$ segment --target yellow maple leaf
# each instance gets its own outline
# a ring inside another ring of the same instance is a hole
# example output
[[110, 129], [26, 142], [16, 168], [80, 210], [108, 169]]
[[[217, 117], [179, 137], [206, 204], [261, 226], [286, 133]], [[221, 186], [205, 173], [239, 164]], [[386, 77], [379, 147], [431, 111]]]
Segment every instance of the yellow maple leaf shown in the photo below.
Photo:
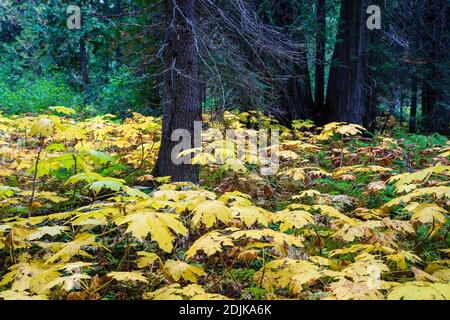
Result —
[[192, 158], [191, 163], [195, 165], [195, 164], [202, 165], [208, 165], [216, 163], [216, 161], [215, 157], [211, 154], [203, 152], [204, 153], [199, 153], [199, 154]]
[[[289, 246], [303, 247], [304, 246], [301, 238], [293, 235], [286, 234], [282, 232], [278, 232], [271, 229], [263, 229], [261, 230], [249, 230], [237, 231], [231, 234], [230, 238], [237, 240], [241, 238], [249, 238], [255, 240], [260, 240], [269, 241], [270, 245], [273, 241], [273, 246], [275, 251], [285, 256], [287, 253], [286, 251]], [[267, 239], [272, 239], [272, 242], [269, 240]]]
[[226, 206], [223, 202], [215, 200], [207, 200], [198, 205], [193, 211], [192, 222], [195, 227], [199, 228], [203, 225], [207, 228], [211, 228], [219, 221], [220, 221], [226, 224], [231, 220], [232, 216], [231, 209]]
[[356, 257], [354, 262], [349, 265], [339, 272], [340, 274], [346, 278], [351, 279], [356, 282], [367, 281], [373, 280], [375, 270], [380, 275], [383, 273], [389, 272], [390, 270], [383, 262], [379, 260], [374, 256], [368, 253], [363, 253]]
[[54, 288], [56, 286], [62, 286], [63, 289], [68, 292], [78, 287], [80, 283], [80, 281], [84, 280], [91, 279], [91, 276], [84, 274], [72, 274], [72, 275], [61, 277], [59, 277], [50, 282], [45, 285], [43, 289], [45, 290]]
[[213, 255], [218, 252], [222, 252], [222, 246], [234, 246], [233, 241], [229, 238], [220, 234], [218, 231], [212, 231], [204, 235], [194, 242], [186, 252], [185, 256], [189, 259], [195, 256], [198, 252], [203, 251], [208, 257]]
[[52, 227], [47, 226], [43, 226], [36, 229], [27, 236], [27, 239], [31, 241], [39, 239], [46, 235], [52, 236], [52, 237], [60, 234], [65, 231], [69, 229], [68, 227], [64, 226], [50, 226]]
[[132, 272], [111, 272], [107, 274], [107, 277], [109, 277], [117, 281], [122, 282], [141, 282], [148, 283], [148, 280], [144, 277], [142, 273], [134, 271]]
[[29, 258], [25, 256], [20, 258], [19, 257], [20, 262], [14, 265], [9, 268], [10, 272], [5, 275], [0, 282], [0, 286], [4, 286], [12, 282], [11, 289], [14, 291], [29, 291], [36, 294], [45, 294], [48, 290], [44, 289], [47, 283], [59, 277], [61, 273], [57, 272], [58, 266], [52, 265], [47, 265], [43, 262], [38, 260], [25, 261]]
[[326, 205], [315, 205], [310, 207], [315, 210], [320, 210], [321, 214], [337, 219], [350, 225], [354, 225], [356, 222], [355, 220], [341, 213], [336, 209], [330, 206]]
[[409, 185], [413, 183], [422, 183], [426, 180], [433, 174], [441, 174], [450, 172], [450, 166], [436, 165], [437, 166], [430, 167], [414, 173], [404, 174], [392, 177], [389, 182], [397, 181], [394, 186], [398, 189], [405, 185]]
[[346, 224], [340, 227], [337, 231], [332, 237], [335, 238], [341, 239], [347, 242], [352, 242], [356, 239], [365, 238], [363, 237], [368, 237], [376, 230], [384, 227], [384, 223], [381, 221], [364, 221], [362, 222], [358, 222], [352, 225]]
[[[178, 284], [172, 284], [172, 285], [161, 288], [152, 292], [148, 292], [144, 293], [143, 298], [145, 300], [168, 300], [172, 301], [179, 300], [183, 300], [184, 298], [184, 292], [180, 285]], [[203, 289], [199, 286], [198, 286], [201, 293], [204, 293]]]
[[436, 222], [437, 223], [445, 223], [446, 219], [444, 215], [447, 211], [435, 204], [426, 204], [412, 203], [405, 208], [405, 209], [413, 213], [412, 218], [411, 216], [411, 221], [417, 221], [423, 224]]
[[450, 284], [431, 283], [425, 282], [417, 282], [408, 282], [404, 284], [398, 286], [393, 289], [388, 295], [387, 299], [390, 300], [450, 300]]
[[383, 205], [382, 209], [389, 211], [391, 207], [405, 203], [410, 203], [413, 199], [422, 197], [428, 195], [434, 196], [438, 199], [445, 198], [450, 198], [450, 187], [444, 186], [438, 186], [440, 187], [435, 187], [423, 188], [417, 189], [412, 192], [408, 194], [394, 199], [387, 203], [388, 204]]
[[379, 290], [371, 288], [368, 286], [366, 281], [358, 282], [351, 281], [347, 279], [340, 279], [340, 280], [329, 285], [327, 289], [333, 293], [338, 300], [384, 300], [384, 296]]
[[349, 125], [344, 125], [337, 129], [336, 132], [346, 136], [349, 135], [355, 135], [360, 134], [366, 129], [361, 126], [356, 124], [347, 124]]
[[305, 172], [303, 169], [299, 168], [293, 168], [279, 173], [278, 176], [286, 176], [290, 177], [295, 181], [303, 181], [306, 179]]
[[234, 191], [236, 192], [228, 192], [223, 194], [219, 199], [219, 201], [223, 201], [225, 203], [231, 202], [231, 205], [236, 205], [251, 206], [252, 202], [250, 201], [251, 197], [251, 196], [248, 195], [238, 191]]
[[312, 256], [307, 259], [316, 264], [320, 266], [325, 266], [330, 267], [333, 269], [338, 269], [338, 267], [336, 263], [332, 260], [321, 256]]
[[293, 229], [299, 229], [307, 225], [315, 223], [313, 216], [309, 212], [302, 210], [296, 210], [292, 211], [284, 210], [277, 213], [274, 219], [275, 222], [281, 222], [280, 227], [280, 231], [283, 232]]
[[450, 270], [448, 267], [447, 269], [443, 269], [433, 272], [432, 276], [442, 283], [450, 283]]
[[411, 270], [414, 274], [416, 281], [423, 282], [440, 282], [438, 278], [436, 278], [428, 273], [417, 268], [413, 267], [412, 266]]
[[311, 262], [303, 260], [296, 260], [289, 258], [274, 260], [268, 263], [254, 275], [254, 280], [261, 283], [263, 288], [272, 291], [275, 289], [282, 289], [288, 287], [294, 293], [300, 293], [303, 289], [303, 284], [312, 283], [325, 276], [324, 275], [319, 267]]
[[252, 226], [257, 223], [267, 227], [272, 220], [271, 213], [261, 208], [254, 206], [250, 206], [236, 205], [231, 208], [232, 212], [234, 216], [244, 222], [245, 225], [250, 228]]
[[289, 150], [285, 150], [278, 152], [278, 154], [281, 158], [292, 161], [295, 160], [296, 160], [300, 157], [294, 152]]
[[397, 253], [389, 255], [386, 256], [387, 260], [395, 262], [400, 270], [406, 270], [407, 268], [407, 262], [405, 261], [409, 261], [412, 263], [416, 263], [421, 261], [421, 258], [411, 252], [402, 250]]
[[367, 188], [367, 192], [370, 193], [378, 193], [384, 190], [386, 190], [386, 183], [383, 181], [376, 181], [378, 182], [373, 182], [368, 184]]
[[247, 169], [244, 162], [238, 159], [234, 158], [227, 158], [223, 167], [226, 170], [231, 170], [237, 173], [244, 173], [248, 170]]
[[417, 189], [418, 187], [418, 185], [416, 184], [405, 184], [397, 188], [397, 193], [409, 193]]
[[141, 251], [136, 253], [139, 257], [136, 261], [138, 268], [142, 269], [148, 267], [153, 267], [154, 263], [158, 260], [160, 264], [162, 264], [162, 260], [161, 259], [157, 254], [148, 252]]
[[180, 284], [173, 284], [168, 286], [164, 287], [152, 292], [148, 292], [143, 295], [143, 299], [156, 300], [228, 300], [230, 299], [222, 295], [216, 294], [212, 294], [206, 293], [204, 289], [199, 285], [195, 284], [191, 284], [182, 288]]
[[53, 106], [55, 107], [51, 107], [48, 109], [56, 112], [61, 113], [62, 113], [66, 115], [71, 115], [76, 113], [76, 111], [74, 109], [62, 106]]
[[35, 136], [40, 135], [44, 137], [49, 137], [54, 134], [55, 129], [55, 125], [53, 121], [51, 119], [47, 118], [41, 118], [31, 127], [30, 132], [30, 136]]
[[388, 218], [384, 218], [382, 222], [386, 225], [385, 226], [395, 231], [399, 232], [403, 234], [407, 234], [411, 235], [416, 233], [410, 221], [393, 220], [393, 219]]
[[144, 240], [149, 233], [153, 241], [157, 242], [160, 248], [165, 251], [170, 253], [172, 251], [173, 247], [172, 241], [176, 238], [176, 234], [180, 234], [186, 236], [188, 232], [187, 228], [183, 224], [175, 214], [161, 213], [148, 210], [142, 210], [124, 217], [120, 217], [113, 220], [119, 225], [128, 224], [126, 232], [131, 233], [139, 240]]
[[0, 298], [6, 300], [48, 300], [48, 297], [45, 295], [32, 295], [28, 292], [26, 291], [22, 291], [6, 290], [0, 292]]
[[300, 193], [301, 194], [292, 197], [293, 200], [298, 199], [309, 198], [307, 197], [313, 198], [321, 195], [321, 192], [320, 192], [316, 190], [307, 190]]
[[197, 277], [201, 276], [205, 276], [206, 274], [203, 268], [187, 264], [187, 263], [180, 261], [171, 260], [167, 260], [164, 266], [164, 268], [171, 277], [177, 282], [182, 278], [183, 279], [190, 282], [195, 283], [197, 282]]
[[194, 296], [189, 300], [200, 300], [204, 301], [205, 300], [216, 301], [227, 300], [231, 300], [231, 299], [225, 296], [218, 294], [213, 294], [206, 293], [202, 294], [199, 294]]
[[60, 250], [46, 260], [46, 263], [53, 263], [58, 260], [61, 260], [61, 262], [66, 262], [70, 260], [73, 256], [78, 255], [89, 257], [91, 256], [88, 253], [81, 249], [83, 247], [96, 245], [96, 236], [88, 233], [78, 235], [76, 239], [68, 243], [63, 244]]

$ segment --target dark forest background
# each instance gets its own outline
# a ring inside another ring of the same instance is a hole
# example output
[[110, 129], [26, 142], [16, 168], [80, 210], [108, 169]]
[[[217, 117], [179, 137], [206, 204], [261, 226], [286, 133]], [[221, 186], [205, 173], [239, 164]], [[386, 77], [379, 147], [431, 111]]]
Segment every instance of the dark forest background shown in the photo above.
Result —
[[[173, 99], [196, 110], [201, 106], [220, 115], [226, 109], [258, 109], [274, 116], [285, 125], [296, 119], [311, 119], [320, 124], [336, 121], [358, 123], [373, 131], [383, 129], [383, 119], [392, 116], [409, 131], [449, 133], [448, 50], [448, 0], [357, 1], [349, 0], [204, 0], [162, 1], [148, 0], [18, 1], [2, 0], [0, 4], [0, 110], [7, 114], [38, 112], [52, 105], [74, 107], [82, 114], [112, 113], [125, 117], [132, 111], [161, 116], [163, 108], [175, 110], [178, 106], [167, 102]], [[81, 30], [69, 30], [66, 26], [68, 4], [80, 5], [83, 16]], [[365, 24], [370, 15], [366, 11], [369, 4], [381, 7], [381, 30], [369, 30]]]
[[[267, 300], [269, 305], [279, 300], [450, 300], [450, 192], [449, 0], [0, 0], [0, 300], [184, 300], [183, 305], [195, 308], [194, 300]], [[80, 28], [69, 29], [75, 14], [81, 9]], [[176, 306], [167, 310], [183, 315]], [[253, 308], [264, 304], [241, 304]]]

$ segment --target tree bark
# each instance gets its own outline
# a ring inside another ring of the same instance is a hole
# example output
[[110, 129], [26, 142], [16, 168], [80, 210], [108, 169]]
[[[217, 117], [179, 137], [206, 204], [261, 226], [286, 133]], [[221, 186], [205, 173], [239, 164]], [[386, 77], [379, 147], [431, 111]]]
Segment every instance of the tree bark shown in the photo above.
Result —
[[341, 5], [340, 24], [337, 40], [333, 56], [333, 64], [330, 70], [329, 81], [327, 91], [327, 99], [325, 108], [326, 112], [326, 117], [329, 122], [335, 121], [362, 124], [366, 111], [366, 93], [363, 87], [366, 75], [366, 59], [365, 55], [366, 45], [366, 25], [365, 12], [367, 0], [356, 1], [352, 0], [343, 0]]
[[416, 127], [417, 107], [417, 101], [418, 91], [417, 76], [413, 74], [412, 82], [411, 105], [410, 112], [409, 129], [410, 133], [415, 133], [416, 131]]
[[80, 54], [81, 66], [82, 80], [82, 84], [85, 101], [86, 103], [89, 99], [89, 76], [87, 60], [86, 44], [86, 40], [84, 35], [83, 34], [80, 40]]
[[326, 34], [326, 0], [317, 0], [316, 7], [316, 17], [317, 25], [316, 42], [315, 65], [315, 95], [316, 117], [322, 120], [323, 116], [323, 111], [325, 100], [324, 92], [325, 88], [325, 56]]
[[436, 72], [433, 78], [424, 80], [422, 87], [422, 110], [423, 122], [425, 131], [429, 133], [434, 132], [438, 132], [444, 134], [449, 134], [449, 119], [448, 100], [445, 104], [443, 90], [439, 90], [433, 87], [434, 84], [429, 82], [435, 81], [439, 81], [438, 76]]
[[[243, 86], [236, 92], [239, 97], [237, 104], [238, 104], [240, 110], [245, 111], [252, 110], [256, 110], [258, 107], [257, 98], [257, 93], [251, 87]], [[246, 40], [242, 38], [239, 34], [234, 34], [233, 36], [236, 42], [240, 44], [241, 49], [242, 53], [245, 57], [245, 68], [252, 71], [252, 65], [254, 69], [255, 68], [261, 67], [255, 52], [253, 48], [248, 44]], [[245, 5], [245, 9], [248, 13], [248, 15], [253, 16], [256, 21], [257, 15], [257, 9], [256, 4], [254, 0], [244, 0], [242, 1]]]
[[[121, 55], [120, 38], [120, 35], [119, 38], [118, 38], [115, 50], [115, 58], [116, 64], [116, 68], [117, 70], [120, 65]], [[122, 10], [121, 9], [121, 1], [119, 0], [115, 0], [114, 3], [114, 15], [115, 15], [117, 20], [120, 24]]]
[[171, 157], [172, 150], [180, 142], [172, 141], [172, 134], [174, 130], [181, 129], [187, 130], [191, 135], [191, 148], [195, 146], [194, 135], [194, 121], [201, 121], [201, 107], [199, 99], [198, 64], [197, 59], [198, 55], [195, 44], [195, 27], [196, 23], [195, 6], [196, 0], [165, 0], [167, 30], [163, 61], [165, 69], [164, 80], [164, 93], [162, 127], [162, 141], [154, 173], [157, 176], [170, 176], [174, 182], [185, 181], [198, 183], [198, 167], [190, 164], [174, 164]]
[[[302, 62], [300, 63], [283, 66], [286, 69], [284, 75], [287, 80], [275, 85], [278, 96], [278, 105], [281, 112], [279, 118], [281, 124], [289, 125], [293, 120], [300, 119], [311, 119], [314, 115], [314, 102], [312, 94], [310, 74], [306, 49], [303, 49], [300, 53]], [[289, 28], [294, 24], [292, 4], [288, 1], [282, 0], [277, 3], [274, 15], [274, 21], [277, 26], [284, 28], [289, 32]], [[304, 36], [301, 32], [297, 31], [291, 35], [296, 41], [303, 42]]]
[[401, 125], [403, 125], [404, 119], [404, 114], [403, 110], [404, 98], [405, 98], [403, 90], [402, 90], [400, 94], [400, 110], [399, 108], [400, 115], [400, 120], [399, 120]]
[[[86, 44], [86, 34], [83, 29], [83, 16], [81, 20], [82, 25], [81, 26], [82, 30], [81, 31], [82, 33], [79, 44], [80, 52], [81, 74], [82, 76], [82, 83], [84, 99], [85, 104], [89, 104], [89, 79], [88, 62]], [[83, 5], [83, 1], [82, 0], [81, 5]]]
[[449, 101], [445, 99], [448, 88], [447, 77], [443, 61], [448, 60], [448, 1], [440, 0], [435, 0], [427, 4], [425, 12], [425, 20], [430, 29], [421, 34], [424, 38], [426, 45], [424, 55], [426, 59], [429, 63], [422, 68], [422, 73], [421, 78], [423, 79], [422, 90], [422, 107], [423, 127], [425, 131], [429, 133], [434, 132], [445, 134], [449, 134], [449, 108], [448, 110]]

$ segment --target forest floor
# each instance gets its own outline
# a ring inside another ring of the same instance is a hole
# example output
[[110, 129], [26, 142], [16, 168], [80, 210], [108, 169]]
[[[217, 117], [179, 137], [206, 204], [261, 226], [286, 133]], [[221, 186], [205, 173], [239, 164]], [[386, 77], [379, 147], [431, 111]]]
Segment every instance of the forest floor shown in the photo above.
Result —
[[[257, 113], [226, 113], [222, 125], [247, 134], [266, 128], [281, 130], [279, 149], [269, 148], [268, 152], [280, 158], [280, 170], [273, 176], [263, 176], [255, 154], [248, 154], [241, 160], [225, 141], [215, 141], [213, 131], [205, 131], [204, 149], [197, 150], [193, 162], [201, 166], [201, 186], [188, 183], [171, 183], [169, 177], [155, 178], [151, 174], [157, 155], [161, 131], [161, 119], [136, 114], [131, 118], [121, 121], [109, 115], [88, 119], [74, 119], [72, 109], [57, 107], [40, 116], [0, 117], [0, 299], [70, 299], [74, 300], [125, 299], [387, 299], [450, 299], [450, 185], [450, 144], [446, 138], [438, 135], [408, 135], [392, 126], [382, 135], [372, 136], [356, 125], [335, 123], [319, 128], [308, 121], [294, 121], [292, 129], [278, 125], [274, 120]], [[216, 163], [219, 158], [225, 159], [223, 164]], [[212, 124], [207, 115], [205, 123]]]

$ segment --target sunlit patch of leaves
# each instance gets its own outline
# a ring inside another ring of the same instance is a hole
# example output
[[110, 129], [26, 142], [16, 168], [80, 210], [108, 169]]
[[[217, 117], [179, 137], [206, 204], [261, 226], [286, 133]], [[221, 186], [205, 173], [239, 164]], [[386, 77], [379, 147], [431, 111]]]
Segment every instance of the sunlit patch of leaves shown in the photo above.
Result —
[[[42, 117], [0, 118], [0, 299], [174, 299], [178, 300], [217, 299], [450, 299], [449, 209], [450, 202], [448, 142], [436, 138], [412, 137], [399, 139], [389, 136], [363, 138], [364, 128], [348, 123], [332, 123], [321, 128], [308, 121], [295, 121], [291, 129], [281, 126], [274, 120], [257, 112], [225, 113], [222, 125], [254, 135], [254, 128], [281, 128], [280, 145], [267, 150], [279, 153], [280, 169], [277, 175], [266, 177], [258, 171], [262, 164], [251, 152], [240, 160], [226, 141], [213, 141], [213, 131], [207, 131], [202, 148], [183, 151], [182, 156], [193, 154], [192, 161], [202, 167], [202, 184], [170, 183], [170, 177], [155, 178], [151, 174], [158, 150], [161, 133], [161, 119], [136, 114], [124, 121], [113, 121], [107, 116], [78, 120], [72, 109], [54, 106]], [[410, 145], [416, 145], [421, 154], [410, 157]]]

